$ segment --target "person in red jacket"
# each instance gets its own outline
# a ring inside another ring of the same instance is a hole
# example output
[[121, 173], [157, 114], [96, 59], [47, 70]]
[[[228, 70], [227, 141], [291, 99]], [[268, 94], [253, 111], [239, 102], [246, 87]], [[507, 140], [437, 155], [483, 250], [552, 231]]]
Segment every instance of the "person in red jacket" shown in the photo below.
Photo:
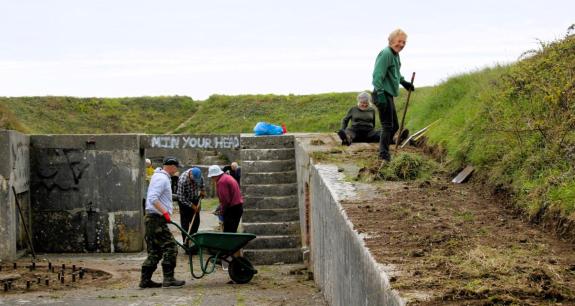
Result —
[[219, 199], [221, 209], [221, 213], [223, 217], [223, 232], [236, 232], [243, 213], [243, 198], [238, 183], [231, 175], [224, 173], [220, 167], [216, 165], [211, 165], [208, 170], [208, 176], [216, 185], [216, 192]]

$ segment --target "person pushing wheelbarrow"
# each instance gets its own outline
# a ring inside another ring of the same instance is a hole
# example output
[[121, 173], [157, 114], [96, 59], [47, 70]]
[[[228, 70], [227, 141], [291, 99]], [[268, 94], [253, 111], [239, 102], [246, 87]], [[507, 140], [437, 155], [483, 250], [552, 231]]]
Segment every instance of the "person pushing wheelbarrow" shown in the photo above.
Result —
[[[148, 255], [141, 268], [141, 280], [139, 286], [141, 288], [155, 288], [159, 287], [170, 288], [178, 288], [183, 286], [185, 282], [174, 278], [174, 271], [176, 266], [177, 252], [177, 245], [172, 234], [167, 226], [171, 221], [171, 216], [173, 209], [171, 183], [171, 177], [178, 171], [179, 163], [177, 159], [173, 157], [166, 157], [163, 162], [163, 167], [155, 170], [151, 178], [148, 189], [145, 210], [145, 238]], [[151, 278], [160, 260], [162, 261], [163, 280], [162, 284], [154, 282]]]

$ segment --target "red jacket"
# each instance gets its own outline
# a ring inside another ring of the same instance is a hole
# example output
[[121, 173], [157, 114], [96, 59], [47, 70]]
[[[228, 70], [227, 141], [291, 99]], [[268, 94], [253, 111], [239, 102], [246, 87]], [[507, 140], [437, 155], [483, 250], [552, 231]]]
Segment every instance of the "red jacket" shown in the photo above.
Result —
[[243, 198], [241, 193], [240, 188], [236, 180], [231, 176], [227, 174], [223, 174], [217, 182], [216, 187], [217, 193], [221, 207], [223, 213], [228, 207], [236, 205], [243, 205]]

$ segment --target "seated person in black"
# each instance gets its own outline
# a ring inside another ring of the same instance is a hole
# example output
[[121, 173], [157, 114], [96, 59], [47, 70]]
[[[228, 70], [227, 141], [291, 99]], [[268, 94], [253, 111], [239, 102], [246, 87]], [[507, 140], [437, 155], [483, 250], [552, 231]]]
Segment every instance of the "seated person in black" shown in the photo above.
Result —
[[[357, 97], [357, 105], [350, 108], [347, 114], [342, 121], [342, 128], [338, 131], [338, 135], [342, 141], [342, 145], [350, 145], [354, 142], [363, 142], [378, 143], [380, 138], [380, 131], [375, 129], [375, 120], [376, 116], [375, 109], [370, 106], [371, 95], [366, 92], [362, 92]], [[351, 127], [348, 128], [348, 124], [351, 119]]]

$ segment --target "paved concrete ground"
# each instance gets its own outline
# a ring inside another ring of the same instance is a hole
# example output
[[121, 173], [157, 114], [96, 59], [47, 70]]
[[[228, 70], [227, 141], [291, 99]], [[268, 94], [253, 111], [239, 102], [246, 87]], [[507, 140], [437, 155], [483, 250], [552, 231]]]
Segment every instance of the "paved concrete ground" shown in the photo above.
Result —
[[[79, 266], [100, 269], [112, 274], [112, 279], [91, 282], [89, 286], [68, 290], [52, 290], [38, 289], [27, 292], [23, 290], [0, 293], [0, 305], [171, 305], [323, 305], [327, 305], [322, 294], [309, 279], [307, 271], [303, 265], [286, 265], [256, 266], [258, 273], [250, 283], [242, 285], [236, 284], [228, 284], [229, 275], [219, 267], [216, 272], [199, 279], [192, 279], [189, 269], [187, 256], [179, 254], [176, 274], [177, 278], [186, 280], [186, 285], [179, 289], [151, 289], [139, 290], [138, 285], [140, 274], [140, 267], [146, 256], [146, 252], [136, 254], [50, 254], [38, 256], [57, 265], [64, 263], [68, 265], [75, 264]], [[218, 220], [207, 211], [202, 216], [202, 230], [211, 230]], [[161, 282], [161, 267], [155, 273], [153, 279]], [[199, 271], [196, 257], [194, 257], [195, 271]]]

